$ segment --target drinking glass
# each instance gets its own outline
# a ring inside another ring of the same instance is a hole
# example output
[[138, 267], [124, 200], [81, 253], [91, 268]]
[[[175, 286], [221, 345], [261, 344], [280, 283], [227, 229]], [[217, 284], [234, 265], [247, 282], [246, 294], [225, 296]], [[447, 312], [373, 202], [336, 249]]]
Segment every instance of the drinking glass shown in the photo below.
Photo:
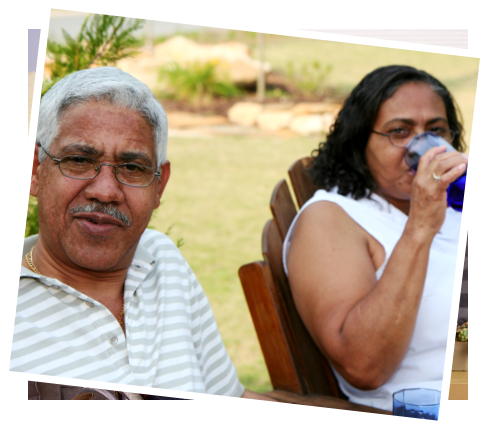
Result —
[[[426, 152], [433, 147], [439, 146], [443, 146], [447, 147], [447, 152], [456, 150], [445, 140], [437, 134], [430, 132], [426, 132], [415, 136], [406, 148], [405, 156], [405, 160], [408, 165], [416, 171], [421, 157]], [[465, 173], [450, 184], [447, 190], [447, 202], [450, 207], [457, 211], [461, 212], [463, 208], [463, 203], [466, 179], [466, 169]]]
[[438, 420], [441, 392], [437, 390], [421, 388], [413, 388], [398, 391], [393, 394], [393, 415], [406, 417], [423, 419]]

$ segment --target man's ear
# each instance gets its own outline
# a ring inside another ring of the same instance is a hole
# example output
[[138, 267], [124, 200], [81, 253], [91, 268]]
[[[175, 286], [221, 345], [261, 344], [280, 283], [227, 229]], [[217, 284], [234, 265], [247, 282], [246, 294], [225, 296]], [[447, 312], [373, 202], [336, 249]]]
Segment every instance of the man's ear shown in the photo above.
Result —
[[156, 198], [154, 209], [156, 209], [159, 207], [161, 198], [164, 190], [167, 184], [170, 177], [171, 170], [169, 161], [166, 161], [161, 167], [161, 175], [159, 178], [157, 185], [158, 186], [157, 193], [157, 200]]
[[31, 178], [30, 193], [31, 196], [37, 197], [38, 193], [39, 185], [39, 172], [40, 164], [38, 156], [40, 147], [36, 144], [35, 146], [34, 155]]

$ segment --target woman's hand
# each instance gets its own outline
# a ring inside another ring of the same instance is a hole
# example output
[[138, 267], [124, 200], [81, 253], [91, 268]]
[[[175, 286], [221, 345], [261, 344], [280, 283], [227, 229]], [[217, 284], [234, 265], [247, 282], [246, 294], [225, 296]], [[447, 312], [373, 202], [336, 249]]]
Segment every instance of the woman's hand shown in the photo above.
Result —
[[[419, 237], [423, 240], [427, 237], [431, 239], [438, 233], [444, 222], [447, 204], [447, 197], [446, 193], [449, 185], [466, 171], [468, 160], [468, 155], [456, 151], [446, 152], [446, 146], [440, 146], [431, 149], [422, 156], [419, 163], [417, 173], [413, 181], [409, 217], [406, 229]], [[435, 177], [439, 177], [438, 182]]]

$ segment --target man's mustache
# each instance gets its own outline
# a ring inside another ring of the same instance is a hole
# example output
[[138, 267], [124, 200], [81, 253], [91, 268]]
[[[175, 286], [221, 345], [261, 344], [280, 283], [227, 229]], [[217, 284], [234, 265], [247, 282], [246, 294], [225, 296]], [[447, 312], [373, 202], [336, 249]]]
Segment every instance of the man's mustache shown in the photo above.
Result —
[[112, 204], [106, 204], [98, 202], [92, 202], [94, 203], [74, 207], [70, 211], [71, 214], [84, 212], [86, 213], [97, 212], [105, 214], [119, 220], [124, 223], [124, 225], [128, 227], [131, 226], [131, 222], [128, 216], [117, 209], [117, 207]]

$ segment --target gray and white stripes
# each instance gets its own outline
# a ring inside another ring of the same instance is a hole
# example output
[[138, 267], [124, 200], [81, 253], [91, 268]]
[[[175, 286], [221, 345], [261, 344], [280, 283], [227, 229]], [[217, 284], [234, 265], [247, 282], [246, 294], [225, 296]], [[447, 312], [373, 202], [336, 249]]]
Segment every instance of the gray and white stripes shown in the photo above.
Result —
[[[236, 371], [224, 347], [209, 303], [199, 283], [180, 252], [167, 236], [155, 231], [145, 230], [126, 278], [124, 295], [126, 338], [117, 320], [103, 305], [57, 280], [39, 276], [22, 267], [11, 356], [10, 370], [16, 371], [178, 390], [234, 396], [242, 396], [244, 389], [237, 377]], [[24, 253], [28, 252], [38, 239], [34, 236], [25, 240]]]

